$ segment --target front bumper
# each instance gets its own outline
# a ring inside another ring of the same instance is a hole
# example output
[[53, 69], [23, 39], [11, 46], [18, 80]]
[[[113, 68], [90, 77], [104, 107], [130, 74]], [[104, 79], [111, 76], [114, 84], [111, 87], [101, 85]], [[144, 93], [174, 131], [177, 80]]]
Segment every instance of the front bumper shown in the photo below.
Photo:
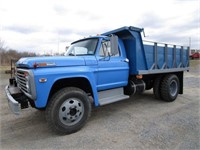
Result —
[[15, 84], [10, 84], [5, 87], [5, 91], [7, 96], [8, 102], [10, 108], [13, 112], [14, 114], [19, 115], [21, 111], [21, 109], [24, 109], [29, 107], [29, 103], [32, 107], [34, 107], [34, 103], [23, 93], [21, 91]]
[[[12, 95], [13, 95], [10, 91], [9, 89], [10, 87], [8, 84], [5, 88], [6, 96], [7, 94], [8, 103], [10, 108], [13, 112], [14, 114], [19, 115], [20, 113], [21, 108], [20, 107], [20, 103], [16, 100], [14, 98]], [[16, 87], [11, 87], [15, 90], [18, 91], [18, 88]]]

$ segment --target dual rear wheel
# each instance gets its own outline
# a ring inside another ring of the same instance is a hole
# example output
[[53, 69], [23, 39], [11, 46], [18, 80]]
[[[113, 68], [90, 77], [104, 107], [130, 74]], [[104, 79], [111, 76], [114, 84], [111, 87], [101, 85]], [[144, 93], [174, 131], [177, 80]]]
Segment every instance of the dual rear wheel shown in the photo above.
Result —
[[165, 101], [170, 102], [174, 101], [177, 97], [179, 93], [180, 86], [179, 79], [175, 74], [170, 74], [163, 76], [159, 76], [155, 79], [153, 87], [153, 91], [156, 99], [161, 99]]

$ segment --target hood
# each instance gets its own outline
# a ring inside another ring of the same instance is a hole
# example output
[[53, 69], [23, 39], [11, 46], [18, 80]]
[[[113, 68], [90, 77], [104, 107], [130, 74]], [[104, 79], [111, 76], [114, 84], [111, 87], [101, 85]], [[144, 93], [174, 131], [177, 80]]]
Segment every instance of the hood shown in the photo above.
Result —
[[85, 60], [84, 58], [80, 57], [74, 57], [68, 56], [70, 57], [64, 56], [55, 56], [51, 57], [47, 56], [49, 57], [31, 57], [21, 58], [21, 59], [17, 61], [16, 66], [18, 67], [29, 68], [46, 67], [54, 67], [71, 66], [82, 66], [86, 65]]

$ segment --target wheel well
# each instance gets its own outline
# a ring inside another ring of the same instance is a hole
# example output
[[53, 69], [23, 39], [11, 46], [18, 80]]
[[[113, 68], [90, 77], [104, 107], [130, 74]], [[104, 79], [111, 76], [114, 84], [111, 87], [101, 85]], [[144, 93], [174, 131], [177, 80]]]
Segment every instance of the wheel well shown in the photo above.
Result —
[[169, 73], [157, 74], [145, 75], [144, 74], [143, 79], [147, 85], [149, 82], [149, 84], [152, 83], [153, 85], [153, 83], [158, 76], [162, 76], [163, 77], [169, 74], [175, 74], [179, 79], [180, 89], [179, 90], [179, 94], [183, 94], [183, 72], [173, 72]]
[[179, 79], [180, 89], [179, 90], [179, 94], [183, 94], [183, 72], [179, 72], [175, 73]]
[[52, 87], [50, 92], [48, 100], [50, 99], [53, 94], [63, 88], [68, 87], [76, 87], [81, 89], [90, 95], [94, 96], [93, 95], [93, 94], [91, 86], [89, 82], [86, 78], [80, 77], [76, 78], [71, 78], [61, 79], [55, 82]]

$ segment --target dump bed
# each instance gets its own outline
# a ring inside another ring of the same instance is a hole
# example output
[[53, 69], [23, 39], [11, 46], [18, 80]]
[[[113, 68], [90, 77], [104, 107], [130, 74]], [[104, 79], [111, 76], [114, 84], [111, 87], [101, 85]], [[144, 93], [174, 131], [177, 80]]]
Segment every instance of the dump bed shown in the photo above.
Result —
[[104, 35], [108, 35], [113, 34], [117, 35], [124, 45], [127, 56], [129, 60], [130, 70], [130, 74], [135, 74], [133, 75], [142, 74], [155, 74], [159, 73], [176, 72], [182, 71], [189, 70], [189, 47], [185, 47], [181, 46], [173, 45], [162, 43], [152, 42], [142, 41], [141, 33], [143, 29], [138, 28], [130, 26], [131, 27], [124, 27], [111, 31], [101, 34]]

